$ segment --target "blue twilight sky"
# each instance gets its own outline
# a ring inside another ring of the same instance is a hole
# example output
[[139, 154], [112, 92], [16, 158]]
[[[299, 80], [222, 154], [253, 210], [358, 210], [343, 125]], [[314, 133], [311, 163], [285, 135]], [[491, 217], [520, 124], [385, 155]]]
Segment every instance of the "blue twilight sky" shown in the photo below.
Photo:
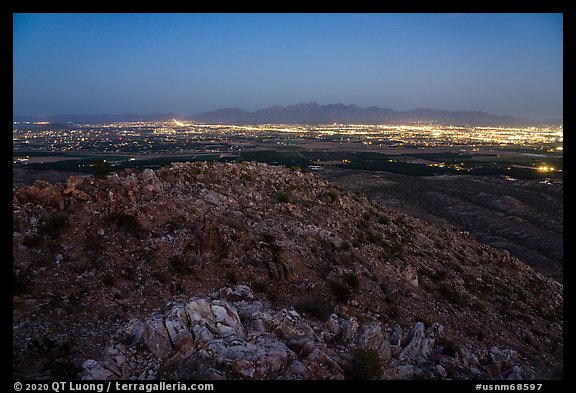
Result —
[[344, 103], [367, 107], [372, 105], [400, 110], [427, 108], [451, 110], [481, 110], [500, 115], [505, 114], [541, 119], [563, 117], [563, 14], [14, 14], [13, 41], [13, 92], [14, 114], [24, 115], [174, 112], [187, 115], [227, 107], [238, 107], [249, 111], [274, 105], [286, 105], [314, 101], [320, 104]]

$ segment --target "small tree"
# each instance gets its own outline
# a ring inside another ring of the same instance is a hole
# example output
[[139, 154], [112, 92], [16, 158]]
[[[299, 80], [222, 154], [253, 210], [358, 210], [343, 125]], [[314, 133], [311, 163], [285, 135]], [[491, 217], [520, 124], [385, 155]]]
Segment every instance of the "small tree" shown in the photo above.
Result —
[[376, 379], [380, 377], [383, 371], [380, 362], [380, 358], [378, 354], [374, 349], [364, 348], [356, 348], [352, 353], [352, 360], [350, 374], [351, 379], [370, 380]]
[[93, 173], [94, 177], [99, 178], [106, 178], [107, 175], [111, 172], [112, 168], [110, 164], [102, 160], [95, 160], [92, 165], [93, 169]]

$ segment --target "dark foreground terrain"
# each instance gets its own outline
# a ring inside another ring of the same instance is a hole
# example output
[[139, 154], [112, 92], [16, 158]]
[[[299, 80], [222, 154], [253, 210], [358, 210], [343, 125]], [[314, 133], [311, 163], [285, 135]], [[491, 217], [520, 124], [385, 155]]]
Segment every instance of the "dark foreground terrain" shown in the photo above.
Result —
[[63, 183], [39, 182], [13, 190], [13, 377], [35, 379], [157, 379], [555, 379], [563, 377], [563, 285], [542, 275], [508, 253], [483, 244], [466, 232], [423, 221], [387, 207], [361, 193], [342, 189], [311, 173], [256, 163], [195, 163], [176, 163], [158, 170], [126, 170], [101, 179], [74, 176]]
[[344, 188], [363, 191], [372, 199], [376, 200], [388, 207], [430, 222], [446, 224], [458, 229], [468, 231], [477, 239], [486, 244], [509, 251], [513, 255], [542, 273], [563, 282], [563, 185], [535, 179], [512, 179], [499, 176], [409, 176], [378, 171], [354, 171], [328, 168], [318, 173], [329, 181]]

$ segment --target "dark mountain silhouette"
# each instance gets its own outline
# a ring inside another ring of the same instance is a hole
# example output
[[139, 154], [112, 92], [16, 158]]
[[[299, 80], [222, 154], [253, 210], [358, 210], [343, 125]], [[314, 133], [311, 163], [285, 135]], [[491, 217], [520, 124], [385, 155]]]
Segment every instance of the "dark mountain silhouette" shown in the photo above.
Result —
[[428, 121], [461, 125], [534, 125], [540, 122], [525, 118], [514, 117], [509, 115], [501, 116], [495, 115], [480, 111], [449, 111], [430, 109], [415, 109], [407, 111], [397, 111], [387, 108], [381, 108], [373, 106], [368, 108], [362, 108], [355, 105], [345, 105], [340, 103], [327, 105], [320, 105], [314, 101], [285, 107], [281, 106], [274, 106], [252, 112], [247, 112], [240, 109], [223, 109], [202, 113], [187, 117], [191, 120], [203, 122], [213, 122], [226, 124], [231, 123], [298, 123], [317, 124], [328, 123], [360, 123], [377, 124], [389, 122], [396, 123], [403, 122]]
[[546, 124], [561, 124], [563, 119], [550, 119], [543, 121], [538, 121], [527, 118], [504, 115], [496, 115], [480, 111], [451, 111], [423, 108], [401, 111], [373, 106], [366, 108], [359, 107], [355, 105], [345, 105], [341, 103], [322, 105], [315, 102], [293, 104], [285, 107], [277, 105], [249, 112], [239, 108], [224, 108], [188, 116], [172, 113], [140, 114], [107, 114], [85, 115], [13, 116], [13, 121], [48, 121], [52, 123], [99, 123], [127, 121], [167, 121], [173, 119], [187, 120], [204, 123], [237, 124], [260, 124], [264, 123], [279, 124], [283, 123], [292, 124], [329, 124], [333, 123], [352, 124], [375, 124], [390, 123], [431, 122], [458, 125], [530, 126]]

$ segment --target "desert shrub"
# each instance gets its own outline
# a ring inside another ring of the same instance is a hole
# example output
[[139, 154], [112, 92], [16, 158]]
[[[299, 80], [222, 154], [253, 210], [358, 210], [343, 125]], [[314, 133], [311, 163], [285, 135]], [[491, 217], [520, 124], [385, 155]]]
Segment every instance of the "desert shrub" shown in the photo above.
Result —
[[464, 298], [460, 296], [460, 295], [455, 289], [448, 285], [443, 283], [441, 283], [438, 287], [438, 291], [445, 299], [454, 304], [461, 305], [467, 304]]
[[108, 287], [112, 287], [114, 285], [115, 281], [115, 276], [109, 272], [108, 272], [103, 275], [102, 280], [103, 284]]
[[423, 324], [426, 329], [432, 326], [433, 322], [429, 315], [419, 315], [415, 316], [415, 322], [419, 322], [423, 323]]
[[321, 298], [313, 296], [305, 296], [299, 303], [295, 305], [295, 309], [317, 319], [322, 321], [326, 321], [332, 313], [333, 309], [333, 305]]
[[175, 255], [170, 258], [169, 263], [171, 268], [175, 273], [182, 274], [190, 273], [191, 271], [191, 267], [187, 260], [186, 261], [183, 257], [176, 255]]
[[82, 368], [81, 368], [73, 362], [67, 359], [58, 359], [52, 363], [51, 374], [53, 380], [72, 380], [77, 379], [77, 375], [82, 372]]
[[369, 212], [365, 212], [363, 213], [362, 214], [362, 219], [365, 221], [370, 221], [371, 217], [372, 219], [372, 214]]
[[131, 266], [127, 265], [129, 266], [125, 266], [121, 272], [121, 275], [127, 279], [133, 281], [137, 278], [135, 269]]
[[330, 203], [334, 203], [337, 202], [340, 196], [340, 195], [339, 191], [335, 189], [331, 189], [328, 193], [328, 195]]
[[295, 171], [299, 171], [301, 169], [300, 166], [291, 166], [290, 169], [290, 171], [294, 172]]
[[180, 215], [169, 219], [166, 224], [168, 228], [168, 230], [172, 232], [178, 229], [181, 229], [185, 227], [185, 217]]
[[462, 254], [458, 254], [457, 257], [460, 262], [465, 265], [469, 264], [469, 260], [467, 256]]
[[345, 302], [349, 299], [351, 294], [349, 286], [344, 283], [338, 281], [332, 280], [330, 283], [330, 288], [335, 298], [338, 302]]
[[337, 246], [331, 241], [322, 238], [319, 240], [319, 244], [322, 249], [326, 252], [334, 252], [337, 248]]
[[351, 244], [347, 241], [343, 241], [340, 246], [340, 249], [344, 251], [350, 251], [351, 249]]
[[28, 235], [24, 237], [21, 244], [27, 247], [37, 247], [41, 244], [43, 240], [42, 236], [31, 234], [33, 235]]
[[380, 235], [374, 231], [370, 229], [369, 228], [366, 232], [367, 238], [368, 241], [376, 245], [381, 245], [382, 243], [382, 239]]
[[45, 336], [36, 337], [28, 342], [28, 349], [38, 354], [46, 354], [56, 348], [56, 342], [49, 337]]
[[281, 263], [282, 261], [282, 254], [283, 250], [282, 246], [276, 243], [270, 243], [272, 244], [268, 244], [268, 247], [271, 252], [272, 256], [272, 262], [277, 263]]
[[133, 216], [129, 214], [121, 212], [114, 212], [109, 214], [107, 218], [108, 222], [115, 224], [118, 227], [137, 238], [141, 238], [144, 232], [144, 229], [138, 220]]
[[235, 285], [238, 284], [238, 280], [234, 271], [229, 271], [225, 273], [225, 278], [227, 282], [231, 285]]
[[111, 172], [112, 168], [110, 164], [102, 160], [98, 160], [94, 161], [92, 166], [92, 170], [94, 177], [99, 178], [106, 178], [107, 175]]
[[238, 230], [242, 227], [241, 226], [239, 222], [233, 218], [229, 216], [223, 216], [222, 218], [222, 222], [228, 226], [233, 229]]
[[512, 287], [512, 290], [515, 295], [516, 293], [517, 299], [523, 302], [524, 302], [528, 299], [528, 295], [524, 290], [519, 287]]
[[383, 225], [389, 225], [391, 222], [390, 218], [387, 216], [383, 214], [380, 214], [378, 217], [378, 222]]
[[257, 292], [262, 293], [266, 291], [267, 289], [267, 284], [261, 281], [254, 281], [256, 282], [252, 282], [251, 287]]
[[385, 261], [395, 258], [399, 258], [404, 252], [405, 245], [401, 243], [387, 244], [382, 241], [379, 244], [382, 248], [379, 254], [380, 258]]
[[278, 191], [275, 195], [275, 198], [278, 203], [287, 203], [291, 202], [291, 198], [287, 193], [282, 191]]
[[276, 241], [276, 237], [273, 235], [267, 232], [261, 234], [262, 240], [266, 243], [270, 244], [275, 242]]
[[154, 275], [155, 279], [161, 284], [165, 284], [169, 281], [169, 277], [166, 273], [162, 271], [157, 271], [159, 272], [155, 272]]
[[376, 350], [367, 348], [355, 348], [352, 353], [352, 359], [349, 376], [351, 379], [366, 380], [371, 380], [379, 378], [383, 372], [382, 368], [380, 358]]
[[244, 173], [239, 177], [243, 180], [248, 182], [253, 180], [254, 178], [254, 176], [250, 173]]
[[389, 291], [389, 289], [385, 281], [380, 281], [379, 284], [380, 289], [383, 294], [387, 294]]
[[486, 308], [485, 307], [482, 303], [476, 302], [474, 302], [471, 306], [472, 310], [473, 310], [478, 313], [482, 314], [482, 313], [486, 312]]
[[43, 220], [39, 227], [40, 233], [51, 237], [55, 237], [59, 235], [66, 227], [68, 222], [66, 215], [46, 215]]
[[448, 272], [443, 270], [437, 270], [432, 274], [431, 279], [433, 279], [435, 281], [443, 281], [447, 278], [448, 274]]
[[31, 281], [29, 273], [24, 271], [18, 270], [13, 270], [12, 291], [12, 295], [19, 295], [27, 291], [29, 283]]
[[344, 281], [354, 290], [357, 290], [359, 287], [359, 280], [357, 275], [353, 273], [346, 273], [343, 277]]
[[104, 244], [104, 237], [95, 232], [88, 232], [85, 236], [83, 244], [83, 249], [88, 252], [99, 251], [101, 251]]

